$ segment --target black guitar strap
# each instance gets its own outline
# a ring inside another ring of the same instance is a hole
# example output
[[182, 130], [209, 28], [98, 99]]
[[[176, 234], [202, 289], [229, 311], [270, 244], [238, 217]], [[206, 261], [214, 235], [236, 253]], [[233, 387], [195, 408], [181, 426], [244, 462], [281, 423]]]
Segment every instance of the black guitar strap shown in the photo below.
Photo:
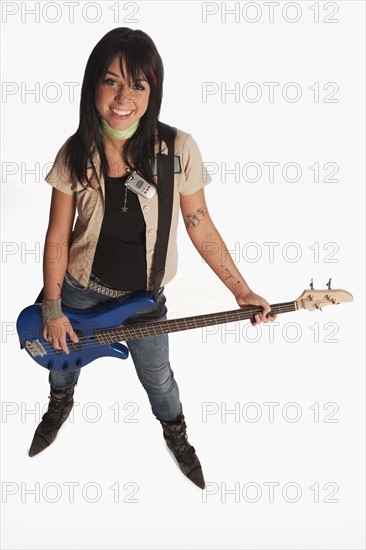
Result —
[[[176, 134], [176, 128], [172, 127], [161, 122], [158, 123], [159, 141], [159, 153], [157, 157], [157, 171], [158, 213], [158, 221], [157, 238], [154, 251], [153, 270], [154, 292], [155, 299], [157, 300], [159, 291], [164, 275], [172, 215], [174, 188], [174, 141]], [[161, 154], [161, 140], [164, 140], [168, 149], [168, 155]]]

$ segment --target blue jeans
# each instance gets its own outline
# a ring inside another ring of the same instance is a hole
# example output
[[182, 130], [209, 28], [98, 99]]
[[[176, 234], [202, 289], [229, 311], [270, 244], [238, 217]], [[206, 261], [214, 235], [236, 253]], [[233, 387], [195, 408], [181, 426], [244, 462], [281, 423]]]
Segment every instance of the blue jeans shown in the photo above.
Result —
[[[179, 389], [170, 366], [168, 336], [164, 334], [126, 342], [129, 349], [139, 379], [147, 393], [153, 413], [159, 420], [169, 421], [173, 420], [182, 413], [182, 406], [179, 396]], [[84, 287], [67, 272], [66, 272], [61, 294], [61, 301], [64, 306], [86, 309], [111, 301], [128, 299], [128, 297], [118, 298], [108, 297]], [[165, 304], [166, 298], [162, 290], [161, 290], [156, 304], [131, 316], [124, 324], [131, 324], [166, 319], [167, 308]], [[50, 371], [49, 376], [50, 385], [57, 390], [63, 390], [76, 386], [81, 370], [74, 372], [64, 372]], [[109, 286], [92, 274], [91, 279], [104, 285]]]

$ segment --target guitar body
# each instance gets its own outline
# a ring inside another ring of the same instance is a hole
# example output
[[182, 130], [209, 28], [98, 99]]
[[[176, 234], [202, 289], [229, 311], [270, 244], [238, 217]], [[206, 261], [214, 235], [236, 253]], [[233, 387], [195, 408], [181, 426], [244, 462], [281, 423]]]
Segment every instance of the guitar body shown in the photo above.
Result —
[[17, 330], [21, 344], [34, 361], [49, 370], [74, 372], [102, 356], [109, 356], [121, 359], [126, 359], [130, 353], [125, 345], [118, 343], [96, 345], [94, 332], [102, 329], [118, 327], [134, 314], [155, 304], [155, 300], [149, 292], [137, 292], [127, 300], [120, 303], [116, 302], [89, 309], [76, 309], [63, 306], [63, 311], [70, 321], [79, 338], [79, 343], [74, 343], [68, 339], [67, 343], [70, 353], [55, 350], [48, 341], [42, 337], [43, 323], [41, 308], [41, 304], [35, 304], [24, 309], [20, 314], [17, 321]]

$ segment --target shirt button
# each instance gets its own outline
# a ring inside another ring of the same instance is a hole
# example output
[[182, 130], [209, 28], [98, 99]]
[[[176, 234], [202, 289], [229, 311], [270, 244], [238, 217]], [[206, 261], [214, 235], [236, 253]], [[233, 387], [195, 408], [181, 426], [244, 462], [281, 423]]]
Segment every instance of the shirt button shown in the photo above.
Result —
[[148, 234], [151, 235], [153, 234], [153, 230], [151, 228], [149, 231], [148, 229]]
[[153, 250], [149, 250], [148, 254], [149, 252], [149, 255], [151, 255], [155, 252]]
[[149, 210], [149, 206], [147, 205], [146, 204], [143, 208], [144, 211], [148, 211]]

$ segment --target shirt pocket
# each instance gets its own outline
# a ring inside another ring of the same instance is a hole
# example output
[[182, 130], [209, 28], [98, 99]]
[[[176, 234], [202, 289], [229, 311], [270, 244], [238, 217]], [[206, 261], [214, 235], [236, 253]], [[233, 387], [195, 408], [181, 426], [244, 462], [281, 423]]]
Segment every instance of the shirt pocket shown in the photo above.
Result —
[[79, 221], [81, 222], [83, 226], [87, 226], [94, 212], [99, 199], [100, 199], [100, 191], [89, 188], [81, 187], [76, 196], [76, 202]]

